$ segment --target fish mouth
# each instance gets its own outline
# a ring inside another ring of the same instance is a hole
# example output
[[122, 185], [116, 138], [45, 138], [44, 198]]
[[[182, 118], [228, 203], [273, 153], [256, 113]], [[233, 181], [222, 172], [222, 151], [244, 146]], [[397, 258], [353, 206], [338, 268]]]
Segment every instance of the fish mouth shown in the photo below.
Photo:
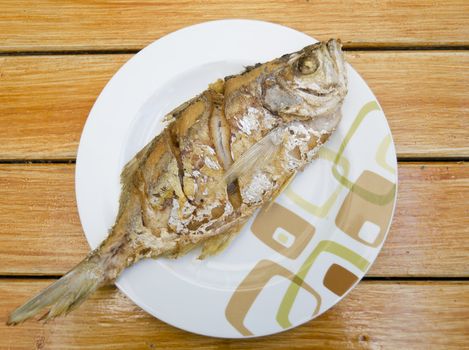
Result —
[[330, 57], [340, 57], [342, 61], [343, 60], [343, 56], [342, 43], [340, 39], [329, 39], [325, 45], [329, 54], [332, 56]]
[[303, 56], [321, 56], [321, 52], [329, 56], [333, 60], [334, 60], [340, 57], [341, 60], [343, 60], [343, 56], [342, 43], [340, 39], [331, 38], [326, 42], [318, 42], [303, 49]]

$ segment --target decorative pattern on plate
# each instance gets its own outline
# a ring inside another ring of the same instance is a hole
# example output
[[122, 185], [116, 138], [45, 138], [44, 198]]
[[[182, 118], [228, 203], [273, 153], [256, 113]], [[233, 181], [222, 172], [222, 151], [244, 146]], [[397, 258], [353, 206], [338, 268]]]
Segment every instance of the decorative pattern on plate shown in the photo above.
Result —
[[[337, 185], [323, 203], [318, 205], [289, 186], [284, 195], [295, 205], [321, 220], [334, 221], [337, 229], [343, 234], [333, 234], [326, 240], [319, 239], [313, 244], [309, 244], [317, 230], [315, 226], [296, 213], [278, 203], [274, 203], [259, 212], [250, 227], [251, 232], [266, 245], [280, 254], [290, 259], [294, 259], [299, 270], [293, 271], [277, 262], [265, 259], [258, 262], [239, 285], [226, 306], [225, 313], [227, 320], [242, 336], [254, 336], [253, 332], [245, 326], [244, 321], [252, 306], [257, 300], [263, 289], [273, 277], [280, 276], [290, 280], [290, 285], [277, 306], [276, 321], [284, 329], [291, 327], [294, 323], [289, 316], [300, 292], [309, 293], [311, 300], [311, 318], [332, 306], [336, 298], [331, 298], [331, 293], [337, 297], [343, 297], [359, 279], [356, 273], [357, 269], [363, 276], [370, 264], [369, 260], [358, 251], [354, 250], [345, 238], [344, 234], [356, 242], [378, 250], [385, 237], [393, 212], [396, 190], [396, 183], [379, 174], [375, 169], [365, 167], [369, 162], [361, 162], [363, 169], [357, 169], [359, 176], [354, 181], [350, 176], [350, 162], [344, 154], [350, 141], [367, 142], [366, 135], [360, 135], [360, 126], [373, 116], [373, 112], [382, 112], [374, 100], [362, 106], [345, 135], [337, 152], [323, 147], [318, 158], [329, 161], [331, 175], [336, 179]], [[391, 144], [390, 134], [384, 136], [377, 147], [377, 153], [369, 160], [378, 167], [393, 175], [396, 173], [395, 165], [389, 165], [385, 160]], [[313, 288], [318, 284], [309, 282], [308, 276], [317, 276], [321, 283], [321, 288]], [[346, 193], [345, 198], [340, 200], [342, 192]], [[321, 259], [323, 255], [327, 255], [329, 259]], [[306, 251], [308, 255], [301, 255]]]

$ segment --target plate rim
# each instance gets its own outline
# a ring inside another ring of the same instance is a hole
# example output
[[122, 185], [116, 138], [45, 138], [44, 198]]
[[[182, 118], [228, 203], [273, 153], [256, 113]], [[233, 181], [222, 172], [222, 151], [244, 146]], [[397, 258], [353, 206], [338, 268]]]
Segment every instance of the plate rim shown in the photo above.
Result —
[[[150, 43], [122, 64], [105, 85], [97, 97], [88, 115], [82, 130], [77, 151], [75, 173], [75, 191], [77, 207], [81, 226], [82, 226], [84, 235], [90, 248], [94, 249], [84, 228], [83, 219], [83, 213], [80, 209], [79, 189], [80, 185], [79, 179], [83, 170], [83, 145], [91, 124], [90, 120], [94, 110], [104, 92], [111, 86], [124, 67], [128, 67], [140, 57], [144, 55], [151, 46], [163, 40], [170, 40], [179, 33], [193, 30], [200, 27], [215, 25], [223, 25], [227, 23], [238, 24], [255, 23], [259, 25], [275, 26], [281, 29], [288, 29], [304, 35], [306, 34], [287, 26], [272, 22], [246, 19], [231, 18], [227, 19], [215, 20], [202, 22], [181, 28], [165, 35]], [[136, 297], [133, 293], [116, 281], [115, 284], [121, 292], [125, 294], [132, 302], [154, 317], [172, 326], [189, 332], [206, 336], [229, 339], [237, 339], [252, 338], [280, 333], [299, 326], [312, 320], [318, 317], [344, 299], [358, 284], [366, 275], [381, 251], [388, 237], [395, 213], [398, 197], [399, 176], [398, 171], [397, 155], [393, 135], [389, 124], [380, 103], [374, 93], [360, 74], [350, 65], [350, 66], [365, 84], [383, 113], [385, 119], [390, 132], [390, 136], [396, 158], [395, 189], [393, 206], [389, 221], [381, 244], [375, 258], [371, 260], [369, 265], [365, 270], [362, 276], [341, 296], [336, 298], [332, 306], [320, 312], [303, 322], [296, 323], [287, 328], [266, 333], [246, 336], [240, 334], [236, 337], [232, 336], [215, 335], [209, 332], [199, 332], [183, 327], [165, 319], [151, 311], [144, 301]]]

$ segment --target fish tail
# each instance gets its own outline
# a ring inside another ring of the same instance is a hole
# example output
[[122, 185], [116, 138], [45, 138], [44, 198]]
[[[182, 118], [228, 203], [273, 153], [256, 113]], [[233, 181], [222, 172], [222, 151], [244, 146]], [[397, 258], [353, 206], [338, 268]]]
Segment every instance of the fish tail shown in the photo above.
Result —
[[98, 288], [107, 282], [103, 272], [105, 263], [104, 259], [100, 258], [95, 250], [91, 254], [60, 279], [51, 285], [34, 297], [11, 313], [6, 325], [16, 325], [36, 315], [43, 310], [48, 310], [40, 319], [47, 320], [52, 319], [60, 315], [64, 315], [77, 307], [93, 293]]

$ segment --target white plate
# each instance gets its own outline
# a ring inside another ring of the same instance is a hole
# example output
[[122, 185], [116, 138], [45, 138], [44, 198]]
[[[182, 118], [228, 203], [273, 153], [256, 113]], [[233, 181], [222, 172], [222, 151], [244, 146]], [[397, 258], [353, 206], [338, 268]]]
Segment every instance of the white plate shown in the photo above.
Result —
[[[301, 174], [277, 200], [265, 217], [257, 216], [249, 222], [227, 250], [218, 256], [199, 261], [195, 252], [176, 260], [159, 259], [142, 261], [124, 272], [117, 282], [117, 286], [138, 305], [156, 317], [172, 325], [193, 332], [211, 336], [232, 338], [267, 335], [288, 329], [310, 320], [333, 306], [361, 279], [378, 254], [385, 239], [394, 210], [397, 179], [396, 153], [387, 121], [372, 92], [354, 69], [349, 66], [349, 91], [343, 107], [344, 117], [337, 131], [320, 153], [320, 157]], [[161, 119], [167, 112], [205, 89], [207, 84], [221, 77], [240, 72], [243, 66], [265, 61], [302, 48], [316, 40], [300, 32], [273, 23], [245, 20], [225, 20], [204, 23], [182, 29], [157, 40], [129, 60], [114, 76], [102, 91], [89, 115], [81, 137], [76, 166], [76, 191], [79, 214], [88, 243], [93, 249], [105, 238], [115, 219], [120, 191], [119, 176], [124, 164], [161, 130]]]

